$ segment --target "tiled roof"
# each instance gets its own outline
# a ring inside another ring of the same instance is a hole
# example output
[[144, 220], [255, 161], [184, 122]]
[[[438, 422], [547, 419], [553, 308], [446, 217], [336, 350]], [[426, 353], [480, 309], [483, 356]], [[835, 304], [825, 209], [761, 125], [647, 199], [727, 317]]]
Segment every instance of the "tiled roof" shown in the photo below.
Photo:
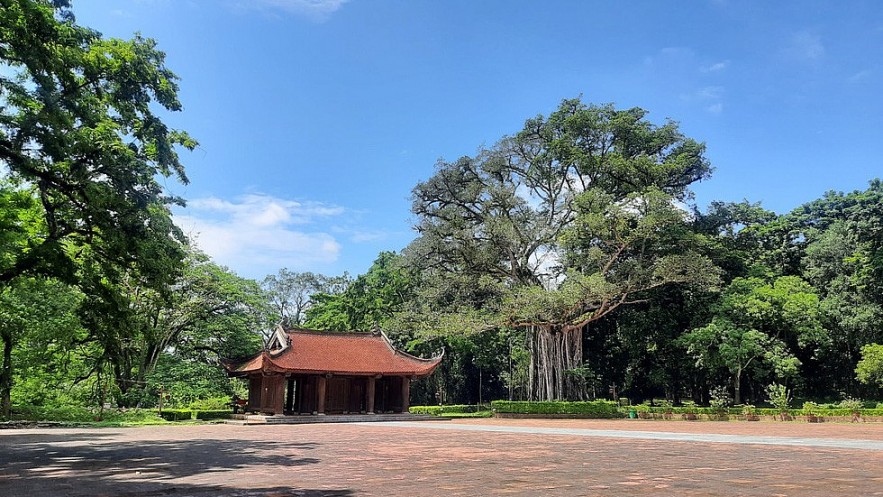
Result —
[[296, 329], [289, 329], [284, 331], [290, 341], [288, 347], [277, 355], [266, 351], [248, 360], [235, 364], [225, 364], [230, 374], [239, 375], [255, 372], [286, 372], [306, 374], [371, 375], [381, 374], [388, 375], [424, 376], [431, 373], [441, 361], [441, 356], [430, 359], [421, 359], [395, 349], [383, 334], [368, 332], [331, 332]]

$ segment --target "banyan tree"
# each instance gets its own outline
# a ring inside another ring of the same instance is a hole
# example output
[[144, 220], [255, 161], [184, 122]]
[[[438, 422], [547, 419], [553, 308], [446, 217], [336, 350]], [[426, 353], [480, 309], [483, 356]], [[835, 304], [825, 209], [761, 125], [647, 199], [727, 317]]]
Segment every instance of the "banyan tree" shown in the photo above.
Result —
[[[423, 318], [441, 331], [459, 327], [469, 332], [498, 326], [525, 330], [530, 357], [528, 398], [535, 400], [583, 398], [585, 394], [576, 376], [567, 373], [583, 365], [583, 335], [593, 322], [624, 306], [644, 302], [650, 289], [669, 284], [716, 285], [718, 273], [709, 260], [695, 250], [701, 240], [689, 229], [687, 212], [679, 206], [691, 197], [687, 186], [710, 175], [711, 168], [704, 156], [704, 145], [682, 135], [673, 121], [655, 125], [646, 120], [643, 109], [617, 110], [611, 105], [594, 106], [576, 99], [563, 101], [555, 113], [527, 120], [522, 131], [473, 156], [450, 162], [439, 161], [435, 175], [414, 187], [412, 208], [419, 236], [405, 252], [412, 262], [446, 289], [433, 291], [434, 303], [424, 304]], [[458, 282], [464, 287], [455, 292], [449, 289]]]

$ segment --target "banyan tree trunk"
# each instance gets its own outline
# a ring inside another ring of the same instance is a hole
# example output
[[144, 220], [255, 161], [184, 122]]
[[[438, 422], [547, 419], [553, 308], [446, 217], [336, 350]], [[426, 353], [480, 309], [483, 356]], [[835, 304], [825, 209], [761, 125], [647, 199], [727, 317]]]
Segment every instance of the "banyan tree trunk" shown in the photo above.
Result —
[[529, 374], [529, 400], [583, 400], [585, 396], [584, 386], [578, 377], [566, 373], [568, 370], [579, 368], [582, 362], [582, 329], [563, 331], [549, 327], [530, 327], [527, 331], [527, 344], [530, 355]]

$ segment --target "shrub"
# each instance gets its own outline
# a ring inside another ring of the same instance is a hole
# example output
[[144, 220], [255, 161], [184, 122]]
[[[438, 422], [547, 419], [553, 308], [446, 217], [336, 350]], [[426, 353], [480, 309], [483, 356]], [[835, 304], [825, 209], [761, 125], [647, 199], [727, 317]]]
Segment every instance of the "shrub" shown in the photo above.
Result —
[[189, 405], [189, 409], [202, 411], [211, 410], [226, 410], [229, 412], [231, 409], [232, 397], [228, 396], [223, 396], [219, 397], [215, 397], [193, 401]]
[[809, 417], [814, 417], [819, 415], [820, 410], [820, 406], [814, 402], [804, 402], [802, 409], [803, 414]]
[[783, 385], [774, 383], [767, 386], [766, 391], [769, 403], [772, 405], [782, 413], [787, 412], [791, 399], [791, 395], [789, 390]]
[[480, 406], [476, 405], [444, 405], [440, 406], [411, 406], [408, 411], [413, 414], [426, 414], [435, 416], [439, 416], [447, 414], [456, 414], [475, 413], [481, 411]]
[[862, 401], [858, 399], [847, 397], [840, 402], [837, 406], [842, 409], [852, 410], [850, 411], [856, 412], [862, 409], [863, 405]]
[[200, 420], [229, 419], [232, 413], [231, 409], [219, 409], [214, 410], [204, 410], [194, 411], [194, 419]]
[[48, 421], [71, 422], [92, 422], [98, 416], [98, 412], [81, 406], [56, 406], [52, 407], [44, 406], [28, 406], [20, 405], [18, 406], [13, 406], [11, 414], [12, 419], [28, 421]]
[[727, 387], [723, 386], [718, 386], [711, 389], [710, 394], [711, 399], [710, 402], [710, 407], [722, 410], [729, 406], [731, 404], [732, 400], [729, 394]]
[[168, 421], [175, 421], [188, 420], [193, 419], [193, 411], [189, 409], [163, 409], [159, 415], [164, 419]]
[[498, 413], [519, 414], [550, 414], [573, 415], [590, 418], [620, 418], [624, 416], [620, 410], [617, 402], [601, 400], [578, 402], [556, 401], [531, 402], [523, 401], [492, 401], [491, 406], [493, 411]]

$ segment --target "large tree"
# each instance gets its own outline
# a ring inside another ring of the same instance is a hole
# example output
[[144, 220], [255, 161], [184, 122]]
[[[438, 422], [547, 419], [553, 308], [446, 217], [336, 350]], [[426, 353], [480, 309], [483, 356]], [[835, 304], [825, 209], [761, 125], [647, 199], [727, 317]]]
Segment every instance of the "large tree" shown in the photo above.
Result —
[[[441, 330], [445, 328], [482, 329], [510, 326], [528, 328], [532, 362], [531, 398], [581, 397], [575, 382], [567, 382], [566, 371], [582, 364], [581, 339], [587, 325], [622, 305], [640, 300], [639, 293], [670, 282], [700, 279], [712, 272], [704, 257], [676, 257], [676, 250], [686, 255], [691, 236], [681, 230], [687, 217], [672, 206], [690, 196], [687, 186], [710, 175], [710, 166], [704, 156], [704, 145], [684, 136], [673, 121], [657, 126], [646, 120], [644, 109], [617, 110], [611, 105], [597, 106], [566, 99], [553, 114], [528, 120], [522, 131], [474, 157], [466, 157], [452, 163], [440, 162], [435, 176], [415, 186], [413, 211], [418, 217], [418, 239], [405, 251], [411, 261], [447, 289], [459, 281], [468, 287], [463, 291], [446, 291], [451, 295], [473, 295], [447, 305], [426, 306], [416, 323]], [[601, 222], [604, 215], [613, 216], [611, 225]], [[668, 247], [647, 245], [665, 239]], [[664, 233], [654, 233], [657, 223]], [[634, 278], [620, 278], [630, 272]]]
[[681, 339], [689, 354], [696, 359], [698, 366], [712, 373], [719, 369], [728, 370], [734, 391], [734, 399], [738, 404], [742, 401], [743, 379], [757, 382], [784, 381], [795, 378], [801, 365], [814, 359], [829, 342], [828, 334], [821, 324], [819, 299], [812, 287], [797, 276], [785, 276], [769, 280], [757, 277], [735, 279], [724, 292], [711, 323], [688, 332]]
[[268, 294], [272, 304], [276, 311], [276, 317], [279, 322], [286, 327], [303, 325], [307, 318], [307, 313], [315, 303], [315, 295], [338, 295], [345, 292], [350, 283], [350, 277], [345, 273], [341, 276], [331, 277], [311, 272], [293, 272], [283, 267], [276, 275], [269, 275], [264, 278], [262, 286]]
[[105, 264], [139, 265], [151, 281], [166, 279], [168, 269], [149, 271], [152, 260], [182, 257], [176, 238], [182, 237], [170, 220], [168, 205], [179, 200], [167, 196], [157, 178], [173, 176], [186, 184], [187, 180], [175, 147], [193, 148], [196, 144], [186, 133], [169, 129], [156, 110], [180, 111], [175, 75], [164, 66], [164, 55], [152, 40], [137, 36], [131, 40], [103, 39], [99, 33], [77, 24], [65, 0], [1, 0], [0, 5], [0, 62], [5, 67], [0, 76], [0, 171], [4, 184], [34, 196], [39, 205], [36, 216], [20, 216], [28, 225], [21, 228], [31, 233], [23, 243], [5, 246], [0, 262], [0, 284], [27, 273], [51, 274], [74, 281], [79, 247], [91, 246]]
[[[71, 344], [82, 332], [76, 312], [82, 295], [63, 283], [51, 279], [22, 277], [14, 280], [11, 284], [0, 286], [0, 341], [2, 345], [2, 358], [0, 362], [0, 417], [9, 418], [14, 372], [14, 359], [19, 359], [19, 365], [38, 371], [47, 363], [55, 362], [55, 356], [70, 353]], [[31, 392], [30, 398], [38, 397], [41, 392]], [[14, 354], [16, 348], [24, 354]]]
[[160, 288], [168, 285], [180, 271], [183, 235], [171, 221], [169, 205], [182, 202], [166, 194], [158, 178], [173, 176], [186, 184], [187, 179], [175, 148], [197, 145], [186, 133], [168, 128], [157, 112], [181, 110], [175, 75], [164, 66], [164, 55], [152, 40], [137, 36], [131, 40], [105, 39], [97, 32], [77, 24], [66, 0], [0, 0], [0, 109], [0, 199], [4, 232], [0, 237], [0, 289], [14, 284], [16, 278], [37, 275], [50, 276], [85, 287], [80, 263], [87, 258], [102, 272], [101, 278], [109, 282], [133, 271], [140, 273], [142, 286]]
[[183, 274], [166, 288], [154, 289], [142, 285], [143, 280], [137, 272], [131, 272], [113, 283], [101, 276], [100, 269], [92, 275], [82, 317], [92, 339], [101, 345], [101, 354], [95, 361], [96, 371], [104, 368], [110, 371], [123, 405], [137, 403], [143, 395], [147, 377], [152, 373], [163, 355], [172, 352], [181, 357], [218, 366], [221, 357], [238, 357], [252, 353], [261, 341], [258, 331], [267, 327], [271, 312], [265, 294], [256, 282], [241, 278], [214, 263], [203, 253], [190, 249]]

